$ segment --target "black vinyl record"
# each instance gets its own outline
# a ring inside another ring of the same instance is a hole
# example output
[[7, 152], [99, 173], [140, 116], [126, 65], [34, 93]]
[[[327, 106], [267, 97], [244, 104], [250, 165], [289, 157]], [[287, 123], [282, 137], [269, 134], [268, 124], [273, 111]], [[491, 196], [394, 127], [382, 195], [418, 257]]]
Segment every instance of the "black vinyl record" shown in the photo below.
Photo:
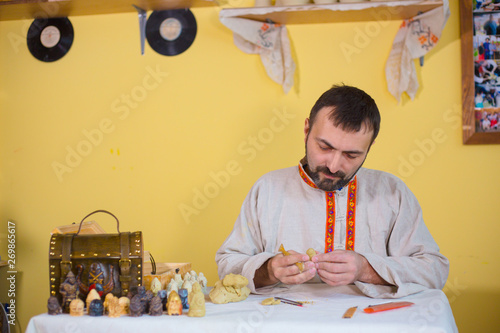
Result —
[[68, 52], [72, 45], [74, 37], [74, 32], [72, 24], [68, 18], [62, 18], [35, 19], [28, 30], [27, 39], [28, 49], [35, 58], [45, 62], [53, 62], [63, 57]]
[[154, 50], [160, 54], [168, 56], [174, 56], [184, 52], [191, 46], [195, 38], [197, 30], [196, 20], [192, 12], [188, 9], [177, 9], [173, 10], [153, 11], [148, 20], [146, 26], [146, 37], [149, 44]]

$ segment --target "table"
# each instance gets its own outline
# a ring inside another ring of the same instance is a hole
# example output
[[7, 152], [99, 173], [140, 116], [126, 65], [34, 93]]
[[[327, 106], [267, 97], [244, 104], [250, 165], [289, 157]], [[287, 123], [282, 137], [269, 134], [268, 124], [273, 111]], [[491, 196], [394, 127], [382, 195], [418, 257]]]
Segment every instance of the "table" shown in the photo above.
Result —
[[[37, 315], [30, 320], [26, 333], [64, 332], [78, 333], [143, 332], [211, 332], [218, 333], [233, 332], [237, 333], [270, 332], [302, 333], [307, 332], [341, 332], [400, 333], [423, 332], [427, 333], [458, 332], [449, 303], [444, 293], [439, 290], [429, 290], [397, 300], [409, 301], [416, 304], [408, 307], [370, 314], [361, 311], [367, 306], [396, 300], [368, 298], [362, 295], [355, 286], [331, 287], [324, 284], [297, 285], [284, 292], [271, 294], [277, 296], [309, 302], [302, 307], [285, 304], [264, 307], [260, 302], [271, 295], [250, 295], [245, 301], [225, 304], [212, 304], [207, 295], [206, 317], [196, 318], [189, 317], [185, 314], [178, 316], [163, 315], [158, 317], [147, 316], [135, 317], [124, 316], [117, 318], [84, 316], [80, 317], [72, 317], [67, 314], [53, 316], [46, 314]], [[347, 309], [358, 305], [358, 309], [351, 319], [343, 319], [342, 316]]]

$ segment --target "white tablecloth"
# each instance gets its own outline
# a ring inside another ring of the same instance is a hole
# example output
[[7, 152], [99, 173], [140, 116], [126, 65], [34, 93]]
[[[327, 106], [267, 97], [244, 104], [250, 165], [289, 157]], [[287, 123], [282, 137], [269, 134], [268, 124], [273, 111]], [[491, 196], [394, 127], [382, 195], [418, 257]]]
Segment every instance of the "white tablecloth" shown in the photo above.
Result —
[[[197, 318], [188, 317], [186, 312], [180, 316], [172, 316], [164, 315], [157, 317], [148, 316], [136, 317], [123, 316], [118, 318], [84, 316], [80, 317], [72, 317], [66, 314], [54, 316], [43, 314], [31, 318], [25, 333], [66, 332], [76, 333], [85, 332], [93, 333], [128, 332], [132, 333], [145, 332], [212, 332], [216, 333], [233, 332], [237, 333], [264, 332], [274, 333], [279, 332], [293, 333], [316, 332], [337, 332], [404, 333], [417, 332], [421, 333], [458, 332], [448, 300], [441, 290], [430, 290], [396, 300], [378, 299], [369, 298], [361, 295], [355, 286], [333, 288], [323, 284], [296, 286], [287, 292], [274, 295], [295, 300], [310, 302], [301, 307], [283, 304], [272, 306], [264, 306], [259, 303], [270, 295], [251, 295], [243, 302], [224, 304], [213, 304], [207, 299], [205, 317]], [[370, 305], [400, 300], [414, 302], [413, 306], [371, 314], [365, 313], [361, 310]], [[343, 319], [342, 316], [347, 309], [358, 305], [358, 309], [351, 319]]]

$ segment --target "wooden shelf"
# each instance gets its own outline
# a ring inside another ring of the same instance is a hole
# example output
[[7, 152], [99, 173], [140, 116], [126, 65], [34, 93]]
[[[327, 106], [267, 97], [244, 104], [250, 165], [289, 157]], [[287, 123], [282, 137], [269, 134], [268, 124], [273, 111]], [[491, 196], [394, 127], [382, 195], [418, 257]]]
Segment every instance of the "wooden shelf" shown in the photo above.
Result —
[[0, 267], [3, 267], [8, 265], [8, 262], [6, 261], [0, 261]]
[[147, 11], [154, 10], [159, 10], [215, 6], [218, 4], [211, 0], [111, 0], [14, 0], [10, 1], [0, 0], [0, 21], [40, 18], [105, 14], [137, 12], [132, 4]]
[[404, 1], [365, 1], [354, 3], [312, 4], [296, 6], [278, 7], [229, 8], [220, 10], [220, 18], [228, 18], [233, 17], [244, 18], [261, 21], [270, 20], [277, 23], [286, 24], [301, 24], [322, 23], [345, 22], [368, 21], [393, 20], [400, 20], [410, 18], [415, 16], [420, 12], [425, 12], [443, 6], [443, 1], [438, 1], [406, 0]]

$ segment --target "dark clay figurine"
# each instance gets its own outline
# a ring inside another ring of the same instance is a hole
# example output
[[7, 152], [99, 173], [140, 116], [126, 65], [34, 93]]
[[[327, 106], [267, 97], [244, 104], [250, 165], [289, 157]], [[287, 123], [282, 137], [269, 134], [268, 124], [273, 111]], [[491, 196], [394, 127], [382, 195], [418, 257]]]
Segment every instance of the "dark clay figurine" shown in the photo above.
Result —
[[50, 296], [48, 300], [47, 306], [49, 315], [57, 315], [62, 313], [62, 310], [58, 300], [55, 296]]
[[99, 299], [95, 299], [90, 302], [90, 303], [88, 311], [89, 316], [103, 316], [104, 310], [103, 302]]
[[178, 294], [181, 300], [182, 304], [182, 306], [183, 310], [187, 310], [189, 309], [188, 298], [188, 290], [183, 288], [182, 288], [178, 290]]
[[154, 296], [150, 302], [150, 306], [149, 315], [152, 316], [161, 316], [163, 313], [162, 305], [162, 301], [160, 297], [158, 296]]

